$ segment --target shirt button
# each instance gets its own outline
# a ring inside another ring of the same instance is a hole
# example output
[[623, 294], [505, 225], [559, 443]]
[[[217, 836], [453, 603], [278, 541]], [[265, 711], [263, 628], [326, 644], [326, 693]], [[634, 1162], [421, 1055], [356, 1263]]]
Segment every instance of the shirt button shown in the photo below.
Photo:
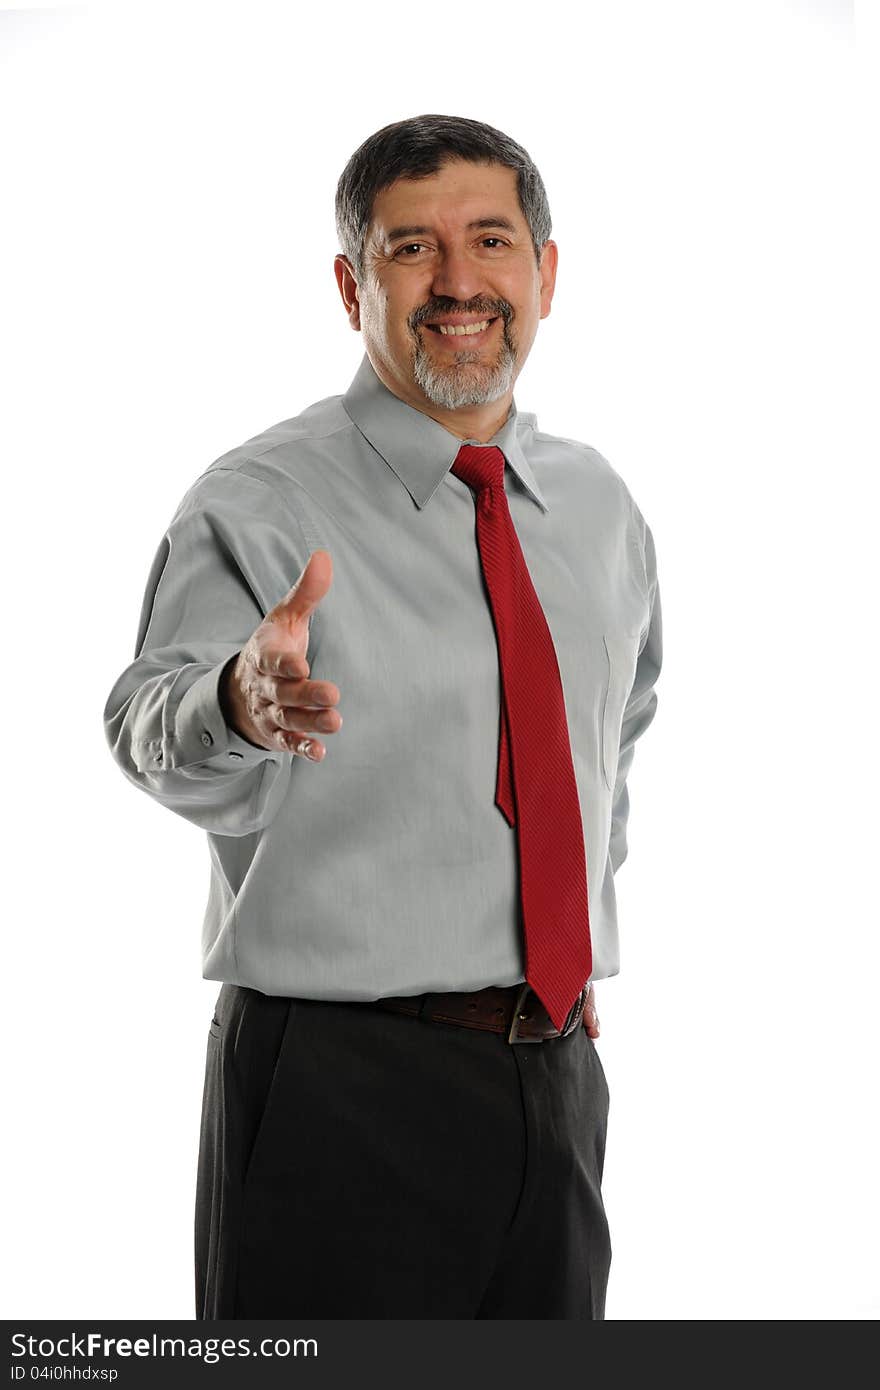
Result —
[[213, 739], [209, 731], [205, 730], [200, 737], [204, 746], [211, 746], [213, 743]]
[[243, 758], [243, 753], [236, 751], [228, 751], [228, 757], [230, 758], [242, 760]]

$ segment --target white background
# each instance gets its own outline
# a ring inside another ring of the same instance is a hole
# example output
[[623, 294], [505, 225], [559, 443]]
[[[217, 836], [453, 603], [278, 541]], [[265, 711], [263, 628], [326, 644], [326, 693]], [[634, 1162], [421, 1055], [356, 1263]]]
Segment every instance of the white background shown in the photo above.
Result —
[[531, 152], [547, 185], [560, 256], [556, 298], [514, 391], [543, 429], [594, 444], [625, 478], [656, 536], [666, 652], [657, 715], [631, 770], [630, 854], [618, 877], [623, 972], [598, 988], [602, 1053], [612, 1092], [605, 1192], [614, 1245], [608, 1319], [865, 1319], [879, 1315], [878, 1242], [876, 785], [876, 436], [867, 398], [877, 379], [876, 309], [867, 310], [877, 151], [862, 139], [869, 34], [843, 1], [589, 3], [562, 20], [559, 6], [443, 4], [9, 10], [0, 14], [3, 153], [2, 280], [6, 841], [3, 1016], [7, 1103], [5, 1317], [192, 1318], [192, 1207], [205, 1046], [217, 984], [200, 979], [199, 939], [210, 869], [204, 833], [132, 789], [110, 758], [100, 718], [112, 682], [132, 659], [141, 599], [155, 549], [184, 491], [220, 452], [349, 384], [362, 355], [333, 280], [335, 184], [354, 147], [383, 124], [423, 112], [467, 115], [503, 128]]

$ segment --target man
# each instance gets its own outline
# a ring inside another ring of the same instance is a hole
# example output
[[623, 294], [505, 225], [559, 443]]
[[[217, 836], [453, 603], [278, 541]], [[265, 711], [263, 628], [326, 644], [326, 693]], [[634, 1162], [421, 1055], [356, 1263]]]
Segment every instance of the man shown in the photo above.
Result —
[[621, 478], [593, 448], [538, 431], [536, 416], [518, 411], [511, 392], [553, 297], [557, 261], [544, 185], [526, 150], [490, 125], [429, 114], [382, 128], [354, 153], [338, 183], [336, 279], [347, 316], [367, 349], [351, 386], [217, 459], [187, 492], [159, 549], [148, 583], [133, 660], [108, 697], [104, 724], [114, 756], [134, 784], [208, 833], [213, 875], [203, 930], [203, 976], [222, 982], [209, 1034], [196, 1199], [196, 1317], [603, 1318], [611, 1247], [600, 1189], [609, 1094], [596, 1049], [592, 981], [618, 971], [614, 873], [625, 857], [629, 770], [636, 741], [654, 717], [662, 622], [652, 534]]

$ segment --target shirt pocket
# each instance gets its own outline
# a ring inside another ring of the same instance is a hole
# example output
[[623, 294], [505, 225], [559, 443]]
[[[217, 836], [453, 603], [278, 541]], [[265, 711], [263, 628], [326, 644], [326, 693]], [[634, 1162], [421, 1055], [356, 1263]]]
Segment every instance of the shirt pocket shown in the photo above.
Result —
[[602, 718], [601, 765], [604, 784], [613, 791], [616, 779], [624, 712], [634, 684], [641, 632], [606, 632], [602, 634], [605, 656], [605, 687]]

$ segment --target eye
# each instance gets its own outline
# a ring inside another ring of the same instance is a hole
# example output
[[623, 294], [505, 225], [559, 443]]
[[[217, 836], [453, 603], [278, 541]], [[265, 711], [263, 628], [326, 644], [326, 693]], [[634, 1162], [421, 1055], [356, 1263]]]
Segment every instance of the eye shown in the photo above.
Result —
[[[395, 258], [403, 255], [406, 258], [412, 258], [408, 253], [414, 250], [424, 249], [424, 243], [408, 243], [398, 248], [394, 253]], [[488, 242], [492, 242], [497, 243], [499, 248], [508, 244], [501, 238], [493, 235], [481, 238], [481, 244], [485, 245]], [[497, 249], [494, 246], [489, 249]]]

